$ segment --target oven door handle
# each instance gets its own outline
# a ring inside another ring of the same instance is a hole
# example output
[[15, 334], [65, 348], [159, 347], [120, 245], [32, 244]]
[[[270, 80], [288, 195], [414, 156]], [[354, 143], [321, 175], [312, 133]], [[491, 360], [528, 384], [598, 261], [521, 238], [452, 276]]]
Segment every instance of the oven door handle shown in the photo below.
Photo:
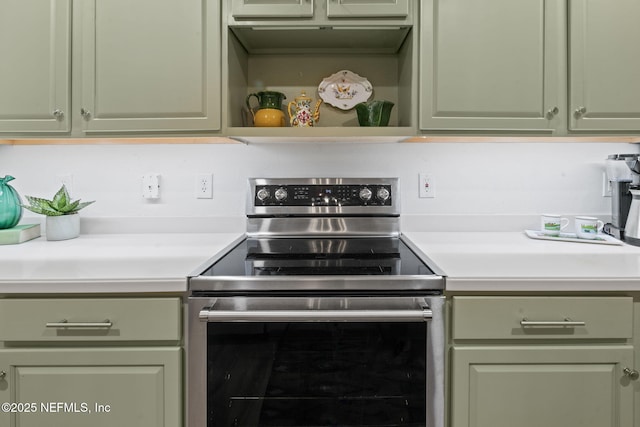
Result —
[[433, 313], [431, 309], [419, 306], [405, 309], [386, 309], [380, 308], [362, 309], [271, 309], [229, 310], [215, 307], [215, 303], [200, 310], [199, 320], [209, 322], [384, 322], [423, 322], [431, 320]]

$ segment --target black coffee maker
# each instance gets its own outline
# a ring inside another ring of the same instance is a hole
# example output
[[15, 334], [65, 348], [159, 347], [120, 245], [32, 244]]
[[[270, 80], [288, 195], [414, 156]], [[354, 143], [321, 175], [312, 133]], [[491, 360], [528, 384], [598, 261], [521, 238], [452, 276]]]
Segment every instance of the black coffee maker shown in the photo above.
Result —
[[640, 159], [640, 154], [613, 154], [608, 156], [606, 163], [607, 175], [611, 187], [611, 223], [606, 224], [604, 228], [604, 232], [612, 236], [621, 240], [625, 240], [625, 228], [627, 225], [628, 217], [631, 206], [632, 196], [630, 189], [634, 188], [640, 184], [640, 176], [632, 170], [631, 165], [637, 164]]

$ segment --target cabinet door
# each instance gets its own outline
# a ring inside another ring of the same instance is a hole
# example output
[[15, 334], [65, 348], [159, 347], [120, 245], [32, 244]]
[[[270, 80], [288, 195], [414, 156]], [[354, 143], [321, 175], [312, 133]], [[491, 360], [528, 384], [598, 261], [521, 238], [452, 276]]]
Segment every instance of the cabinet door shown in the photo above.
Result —
[[217, 0], [118, 0], [101, 1], [91, 0], [78, 5], [81, 33], [79, 49], [81, 53], [81, 80], [74, 83], [81, 84], [81, 96], [74, 112], [81, 121], [84, 132], [119, 131], [215, 130], [220, 128], [220, 6]]
[[250, 18], [272, 18], [283, 17], [287, 18], [300, 17], [313, 17], [314, 11], [314, 0], [227, 0], [231, 2], [231, 13], [233, 17], [237, 19]]
[[409, 15], [409, 0], [328, 0], [327, 5], [327, 15], [329, 18], [340, 17], [346, 18], [351, 17], [405, 17]]
[[566, 81], [564, 64], [566, 32], [564, 1], [550, 0], [513, 1], [509, 0], [426, 0], [422, 3], [421, 38], [421, 96], [420, 128], [429, 130], [448, 129], [505, 130], [545, 130], [550, 132], [561, 127], [566, 115], [563, 107], [566, 96], [561, 95]]
[[90, 425], [96, 427], [131, 426], [144, 427], [174, 427], [182, 425], [181, 414], [181, 401], [180, 348], [85, 348], [47, 349], [37, 348], [25, 350], [0, 349], [0, 370], [5, 372], [4, 378], [0, 380], [0, 402], [7, 403], [0, 412], [0, 425], [10, 427], [84, 427]]
[[640, 130], [640, 51], [637, 47], [640, 43], [640, 27], [637, 20], [640, 15], [640, 0], [618, 0], [606, 2], [594, 0], [570, 1], [570, 119], [569, 124], [571, 130]]
[[633, 366], [633, 346], [579, 346], [475, 347], [454, 347], [452, 354], [451, 427], [540, 427], [565, 427], [570, 426], [593, 427], [632, 427], [634, 408], [633, 396], [637, 381], [631, 381], [622, 371]]
[[41, 1], [1, 0], [0, 5], [0, 74], [0, 132], [68, 132], [70, 128], [70, 43], [71, 25], [69, 0], [47, 0]]

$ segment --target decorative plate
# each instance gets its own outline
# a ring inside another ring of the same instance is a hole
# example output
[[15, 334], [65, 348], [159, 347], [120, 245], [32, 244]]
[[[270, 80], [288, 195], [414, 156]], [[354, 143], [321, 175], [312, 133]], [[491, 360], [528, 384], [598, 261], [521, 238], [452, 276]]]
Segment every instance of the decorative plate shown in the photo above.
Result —
[[346, 110], [352, 109], [358, 103], [367, 101], [370, 97], [373, 90], [372, 86], [368, 80], [348, 70], [342, 70], [322, 80], [318, 88], [319, 95], [324, 102], [341, 109]]

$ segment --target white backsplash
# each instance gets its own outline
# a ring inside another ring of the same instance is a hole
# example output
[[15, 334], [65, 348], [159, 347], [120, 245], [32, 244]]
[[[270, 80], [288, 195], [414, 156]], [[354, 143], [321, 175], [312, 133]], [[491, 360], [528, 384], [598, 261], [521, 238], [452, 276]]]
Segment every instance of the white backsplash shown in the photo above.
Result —
[[[95, 145], [34, 145], [0, 146], [0, 176], [11, 175], [17, 179], [11, 183], [21, 195], [49, 197], [60, 187], [60, 175], [73, 175], [72, 197], [97, 201], [82, 211], [84, 230], [91, 232], [115, 231], [107, 225], [119, 219], [122, 231], [195, 231], [199, 230], [242, 231], [248, 177], [296, 177], [319, 176], [380, 177], [391, 176], [400, 178], [404, 230], [515, 230], [535, 226], [540, 213], [558, 213], [569, 216], [580, 214], [594, 215], [607, 220], [610, 213], [610, 198], [601, 197], [605, 159], [608, 154], [638, 152], [638, 145], [619, 143], [404, 143], [305, 143], [190, 145], [182, 144], [134, 145], [107, 144]], [[160, 173], [161, 198], [157, 200], [142, 199], [141, 176], [146, 173]], [[196, 176], [200, 173], [213, 173], [213, 199], [197, 199], [195, 195]], [[418, 176], [420, 172], [432, 174], [435, 186], [435, 199], [418, 198]], [[40, 220], [27, 211], [23, 222]]]

